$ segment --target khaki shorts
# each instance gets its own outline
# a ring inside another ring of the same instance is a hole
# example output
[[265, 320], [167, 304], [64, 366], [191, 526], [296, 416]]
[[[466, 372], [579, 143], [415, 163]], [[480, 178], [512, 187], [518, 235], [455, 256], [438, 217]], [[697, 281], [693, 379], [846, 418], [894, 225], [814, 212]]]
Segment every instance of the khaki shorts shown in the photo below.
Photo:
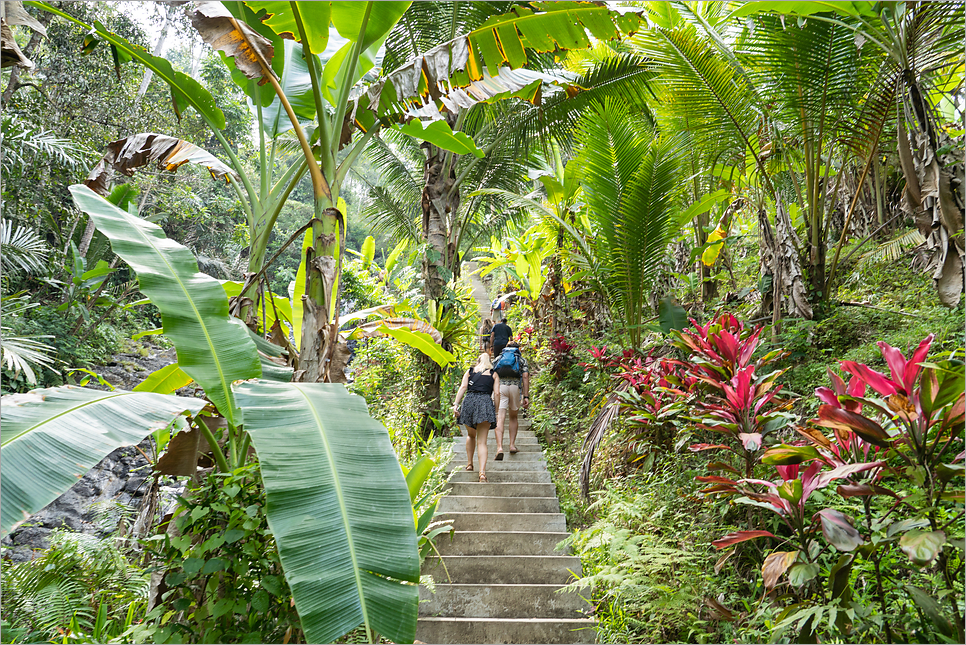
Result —
[[515, 411], [519, 410], [521, 402], [520, 387], [515, 384], [510, 385], [500, 385], [500, 410], [507, 409]]

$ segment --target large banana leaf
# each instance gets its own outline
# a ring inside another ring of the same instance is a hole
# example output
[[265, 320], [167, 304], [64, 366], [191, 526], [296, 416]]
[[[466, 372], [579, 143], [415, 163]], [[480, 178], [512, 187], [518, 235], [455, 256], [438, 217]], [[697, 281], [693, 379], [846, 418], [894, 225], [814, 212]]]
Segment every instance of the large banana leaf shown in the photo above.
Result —
[[336, 384], [273, 383], [258, 381], [238, 385], [236, 393], [259, 458], [267, 499], [267, 516], [308, 642], [329, 643], [360, 624], [397, 642], [412, 642], [415, 635], [419, 562], [409, 491], [385, 427], [369, 417], [364, 400]]
[[114, 252], [125, 260], [137, 273], [141, 289], [161, 311], [164, 332], [176, 346], [179, 365], [184, 372], [205, 389], [207, 395], [233, 426], [243, 422], [230, 387], [232, 381], [253, 378], [262, 374], [257, 350], [242, 322], [229, 316], [227, 295], [218, 281], [198, 271], [196, 260], [188, 249], [166, 238], [160, 227], [128, 214], [97, 195], [84, 185], [72, 185], [70, 190], [78, 207], [93, 218], [98, 229], [110, 239]]
[[205, 406], [204, 400], [141, 392], [114, 391], [110, 392], [65, 386], [3, 397], [0, 407], [0, 443], [2, 447], [3, 466], [0, 478], [2, 497], [0, 504], [0, 534], [4, 535], [65, 492], [92, 467], [117, 448], [137, 444], [153, 431], [163, 428], [184, 411], [197, 413]]
[[[356, 99], [356, 105], [350, 113], [364, 129], [380, 117], [422, 107], [430, 108], [426, 115], [441, 119], [434, 102], [445, 94], [464, 88], [474, 88], [473, 95], [491, 99], [494, 93], [477, 84], [489, 78], [500, 77], [503, 91], [517, 91], [530, 84], [533, 79], [522, 82], [502, 76], [504, 65], [514, 70], [527, 64], [527, 49], [541, 52], [587, 48], [591, 43], [588, 33], [598, 40], [610, 40], [634, 33], [642, 25], [644, 8], [615, 11], [604, 5], [592, 2], [535, 2], [531, 8], [515, 7], [511, 12], [493, 17], [467, 34], [443, 43], [392, 71]], [[471, 107], [462, 102], [473, 100], [469, 94], [461, 93], [457, 102], [463, 107]]]
[[[279, 83], [296, 116], [309, 122], [316, 117], [316, 106], [313, 96], [312, 83], [301, 45], [289, 40], [283, 41], [284, 52], [274, 58], [283, 58], [283, 70]], [[262, 123], [267, 135], [272, 139], [293, 128], [292, 124], [277, 95], [270, 104], [261, 111]], [[316, 65], [322, 65], [320, 60]]]

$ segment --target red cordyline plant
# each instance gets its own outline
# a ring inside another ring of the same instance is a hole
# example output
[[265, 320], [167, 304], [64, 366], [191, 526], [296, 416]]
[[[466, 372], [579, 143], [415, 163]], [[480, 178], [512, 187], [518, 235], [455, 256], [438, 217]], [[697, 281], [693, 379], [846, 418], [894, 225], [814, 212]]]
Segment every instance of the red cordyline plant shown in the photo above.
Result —
[[[774, 465], [781, 479], [774, 481], [712, 477], [698, 478], [714, 484], [707, 492], [739, 494], [737, 500], [774, 510], [789, 528], [797, 550], [772, 552], [762, 566], [766, 589], [770, 590], [787, 570], [791, 584], [801, 585], [819, 575], [818, 556], [830, 546], [842, 554], [829, 574], [828, 593], [842, 606], [848, 608], [852, 594], [847, 579], [856, 553], [874, 563], [876, 590], [888, 639], [894, 639], [887, 612], [887, 592], [880, 564], [885, 555], [897, 544], [915, 568], [936, 565], [945, 580], [947, 605], [954, 619], [948, 620], [937, 602], [921, 589], [898, 583], [944, 636], [963, 642], [962, 622], [956, 599], [956, 577], [962, 574], [961, 567], [950, 568], [950, 549], [963, 550], [962, 541], [947, 538], [949, 527], [963, 519], [963, 490], [948, 491], [951, 481], [963, 475], [963, 431], [966, 412], [963, 362], [949, 359], [932, 363], [925, 362], [933, 338], [932, 334], [920, 343], [910, 359], [886, 343], [878, 343], [891, 372], [889, 377], [857, 362], [843, 361], [840, 368], [851, 377], [848, 383], [830, 371], [831, 388], [817, 388], [816, 395], [822, 402], [816, 419], [807, 427], [796, 429], [806, 440], [766, 450], [762, 462]], [[813, 514], [805, 508], [810, 494], [846, 477], [851, 480], [835, 488], [842, 499], [860, 498], [865, 512], [864, 528], [839, 511], [827, 507]], [[773, 534], [760, 530], [734, 532], [712, 543], [719, 549], [744, 541]], [[820, 524], [827, 545], [818, 552], [810, 546]], [[871, 501], [877, 496], [893, 498], [879, 513]], [[894, 490], [880, 484], [887, 478], [895, 481]], [[820, 428], [831, 429], [832, 437], [826, 436]]]
[[629, 437], [629, 447], [637, 453], [635, 460], [643, 467], [651, 468], [658, 453], [669, 451], [677, 434], [678, 419], [682, 418], [689, 402], [689, 390], [698, 380], [686, 373], [686, 365], [678, 361], [655, 357], [653, 350], [645, 357], [635, 358], [634, 350], [623, 350], [620, 361], [616, 355], [607, 358], [605, 353], [599, 350], [602, 358], [615, 363], [620, 372], [615, 376], [617, 383], [591, 427], [583, 446], [585, 454], [580, 477], [581, 490], [585, 496], [589, 494], [589, 478], [595, 452], [611, 424], [620, 415], [626, 417], [634, 431]]
[[[760, 345], [761, 327], [749, 332], [733, 314], [723, 314], [703, 326], [691, 319], [693, 330], [672, 331], [672, 344], [688, 354], [687, 375], [698, 380], [710, 395], [696, 406], [694, 417], [696, 427], [725, 435], [733, 440], [733, 444], [699, 443], [690, 446], [691, 451], [727, 450], [741, 457], [745, 477], [751, 477], [763, 446], [765, 436], [787, 425], [790, 417], [783, 412], [790, 407], [790, 403], [776, 398], [782, 387], [774, 382], [784, 370], [768, 370], [769, 365], [784, 355], [780, 350], [773, 351], [753, 362], [752, 357]], [[720, 464], [725, 469], [740, 472], [726, 464]]]

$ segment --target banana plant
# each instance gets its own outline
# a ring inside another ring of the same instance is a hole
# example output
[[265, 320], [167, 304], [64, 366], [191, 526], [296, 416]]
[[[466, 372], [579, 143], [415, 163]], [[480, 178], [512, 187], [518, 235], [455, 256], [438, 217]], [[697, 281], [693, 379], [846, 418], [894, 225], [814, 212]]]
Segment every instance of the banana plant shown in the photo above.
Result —
[[[186, 410], [211, 448], [219, 470], [225, 473], [246, 463], [252, 444], [257, 454], [269, 503], [268, 518], [308, 641], [330, 642], [362, 623], [372, 641], [378, 632], [398, 642], [411, 642], [415, 633], [419, 558], [408, 490], [386, 429], [368, 416], [364, 401], [334, 384], [293, 384], [286, 375], [272, 374], [264, 355], [271, 356], [274, 347], [228, 314], [228, 295], [218, 281], [199, 272], [190, 250], [164, 237], [160, 228], [118, 208], [83, 185], [70, 187], [77, 206], [89, 214], [111, 242], [114, 251], [137, 271], [141, 289], [161, 311], [164, 333], [170, 337], [178, 352], [178, 365], [148, 378], [143, 391], [103, 393], [69, 387], [31, 395], [29, 419], [13, 399], [3, 404], [3, 444], [13, 446], [12, 468], [4, 468], [3, 524], [4, 531], [63, 492], [85, 471], [115, 447], [136, 443]], [[218, 424], [201, 399], [160, 395], [184, 384], [187, 377], [201, 385], [227, 425], [227, 457], [215, 438]], [[43, 486], [43, 493], [18, 504], [20, 490]]]

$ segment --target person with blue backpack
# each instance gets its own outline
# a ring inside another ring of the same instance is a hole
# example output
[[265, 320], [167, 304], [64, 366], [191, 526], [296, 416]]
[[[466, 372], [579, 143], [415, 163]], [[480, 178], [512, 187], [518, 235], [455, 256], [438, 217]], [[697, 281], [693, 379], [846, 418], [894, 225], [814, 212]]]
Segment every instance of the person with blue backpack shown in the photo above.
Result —
[[500, 378], [500, 399], [497, 411], [496, 439], [497, 447], [496, 462], [504, 459], [503, 444], [503, 432], [505, 424], [509, 426], [509, 451], [512, 455], [518, 452], [515, 444], [518, 428], [518, 412], [522, 401], [523, 407], [529, 407], [529, 373], [527, 361], [522, 355], [519, 343], [509, 342], [494, 362], [493, 369]]

